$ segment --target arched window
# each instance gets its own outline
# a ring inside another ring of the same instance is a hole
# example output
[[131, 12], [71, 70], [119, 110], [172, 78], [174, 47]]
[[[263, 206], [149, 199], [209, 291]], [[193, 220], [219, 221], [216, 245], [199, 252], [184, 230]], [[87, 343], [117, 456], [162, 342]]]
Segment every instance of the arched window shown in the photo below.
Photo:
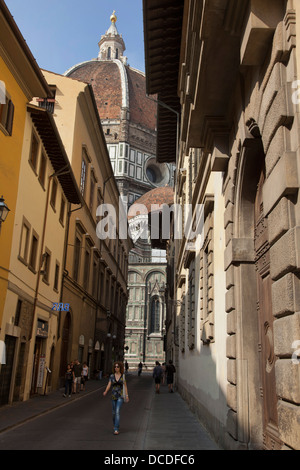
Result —
[[160, 304], [158, 296], [155, 296], [151, 299], [150, 304], [150, 313], [151, 317], [150, 330], [150, 334], [153, 333], [159, 333], [160, 331]]
[[116, 48], [115, 57], [117, 60], [119, 57], [119, 53], [118, 48]]
[[111, 57], [111, 47], [108, 47], [107, 54], [107, 59], [109, 59], [110, 61]]

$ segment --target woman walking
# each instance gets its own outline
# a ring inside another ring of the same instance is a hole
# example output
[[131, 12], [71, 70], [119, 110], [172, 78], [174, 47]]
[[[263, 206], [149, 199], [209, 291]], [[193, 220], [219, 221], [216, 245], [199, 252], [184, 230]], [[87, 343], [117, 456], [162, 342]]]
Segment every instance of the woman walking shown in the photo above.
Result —
[[124, 372], [124, 367], [123, 363], [118, 361], [114, 363], [113, 374], [110, 375], [108, 384], [103, 394], [105, 397], [112, 386], [112, 413], [114, 429], [114, 434], [117, 435], [119, 434], [120, 417], [120, 412], [123, 402], [127, 402], [129, 401], [127, 385]]
[[65, 375], [65, 392], [63, 395], [65, 398], [67, 395], [67, 391], [69, 395], [69, 397], [71, 397], [72, 389], [74, 378], [74, 373], [70, 363], [69, 365], [68, 363], [67, 368]]

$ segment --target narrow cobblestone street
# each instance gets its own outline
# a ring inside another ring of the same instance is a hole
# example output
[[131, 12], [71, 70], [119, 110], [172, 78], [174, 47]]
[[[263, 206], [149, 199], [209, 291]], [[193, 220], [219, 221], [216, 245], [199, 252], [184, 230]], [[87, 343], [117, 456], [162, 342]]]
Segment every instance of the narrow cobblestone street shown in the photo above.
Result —
[[153, 380], [150, 374], [144, 374], [140, 377], [132, 374], [128, 376], [128, 385], [130, 393], [130, 403], [123, 405], [121, 413], [120, 436], [114, 436], [112, 431], [110, 398], [101, 396], [107, 380], [88, 382], [86, 391], [69, 398], [63, 398], [61, 390], [46, 396], [37, 397], [25, 402], [0, 408], [0, 450], [7, 450], [110, 450], [121, 451], [157, 450], [172, 451], [214, 450], [218, 448], [195, 417], [177, 392], [169, 394], [166, 386], [162, 386], [160, 395], [155, 394]]

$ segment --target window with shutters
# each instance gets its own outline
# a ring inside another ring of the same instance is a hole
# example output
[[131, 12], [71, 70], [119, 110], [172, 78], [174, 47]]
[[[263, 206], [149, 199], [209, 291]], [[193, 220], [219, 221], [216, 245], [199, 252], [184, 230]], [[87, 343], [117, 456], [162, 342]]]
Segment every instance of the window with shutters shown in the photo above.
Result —
[[89, 285], [90, 273], [90, 269], [91, 255], [89, 247], [86, 247], [84, 257], [84, 274], [83, 285], [84, 289], [88, 290]]
[[45, 251], [43, 255], [43, 263], [41, 272], [43, 276], [42, 279], [45, 283], [49, 285], [50, 281], [50, 273], [51, 255], [51, 251], [46, 248], [45, 247]]
[[189, 349], [193, 349], [195, 346], [195, 259], [193, 259], [189, 267], [188, 288], [188, 345]]
[[37, 168], [39, 153], [39, 141], [35, 131], [32, 131], [31, 142], [30, 152], [29, 157], [29, 161], [35, 173], [37, 173]]
[[200, 322], [200, 331], [201, 339], [204, 344], [208, 344], [214, 341], [214, 291], [213, 287], [214, 281], [214, 261], [213, 238], [213, 219], [214, 215], [213, 210], [213, 200], [206, 201], [206, 214], [204, 228], [204, 242], [200, 254], [200, 297], [201, 301]]
[[39, 175], [38, 177], [41, 184], [44, 189], [45, 187], [46, 170], [47, 164], [47, 159], [46, 155], [44, 151], [42, 151], [41, 155], [39, 171]]
[[14, 105], [8, 93], [6, 92], [4, 100], [1, 100], [0, 105], [0, 128], [3, 133], [8, 136], [12, 135], [13, 126], [14, 114]]
[[56, 260], [55, 266], [54, 281], [54, 285], [53, 289], [57, 292], [59, 291], [59, 281], [60, 269], [60, 265], [59, 261]]
[[78, 238], [80, 237], [76, 235], [75, 239], [74, 248], [73, 268], [73, 276], [74, 280], [78, 282], [79, 278], [80, 261], [81, 255], [81, 238]]
[[35, 274], [36, 270], [37, 255], [38, 249], [38, 235], [33, 230], [31, 241], [31, 248], [29, 260], [29, 265], [28, 265], [31, 271], [32, 270]]
[[55, 210], [56, 205], [56, 201], [58, 186], [57, 180], [54, 177], [52, 181], [52, 185], [51, 194], [50, 203], [53, 209]]
[[180, 335], [179, 339], [180, 349], [183, 354], [185, 352], [186, 342], [186, 325], [185, 304], [185, 289], [186, 291], [185, 279], [181, 279], [180, 289], [181, 293], [180, 306]]
[[80, 191], [83, 197], [85, 196], [86, 187], [87, 175], [87, 162], [86, 153], [85, 149], [83, 149], [83, 153], [82, 160], [81, 168], [80, 187]]
[[29, 223], [23, 217], [23, 223], [21, 231], [20, 243], [18, 259], [27, 265], [28, 261], [29, 247], [30, 233], [31, 227]]

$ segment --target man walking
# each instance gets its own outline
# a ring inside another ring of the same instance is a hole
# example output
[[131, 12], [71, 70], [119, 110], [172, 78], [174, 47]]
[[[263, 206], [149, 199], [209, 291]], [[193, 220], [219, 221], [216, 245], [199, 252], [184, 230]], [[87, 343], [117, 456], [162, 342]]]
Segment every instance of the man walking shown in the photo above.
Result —
[[160, 392], [160, 385], [163, 374], [163, 370], [158, 361], [156, 361], [156, 365], [153, 370], [153, 377], [155, 382], [155, 386], [156, 392], [158, 395]]
[[166, 366], [166, 370], [167, 382], [169, 390], [169, 393], [173, 393], [173, 388], [174, 374], [176, 371], [175, 367], [173, 364], [172, 360], [169, 360], [169, 364]]
[[79, 362], [77, 358], [74, 363], [73, 369], [74, 373], [74, 393], [79, 393], [81, 386], [81, 380], [83, 369], [82, 365]]

